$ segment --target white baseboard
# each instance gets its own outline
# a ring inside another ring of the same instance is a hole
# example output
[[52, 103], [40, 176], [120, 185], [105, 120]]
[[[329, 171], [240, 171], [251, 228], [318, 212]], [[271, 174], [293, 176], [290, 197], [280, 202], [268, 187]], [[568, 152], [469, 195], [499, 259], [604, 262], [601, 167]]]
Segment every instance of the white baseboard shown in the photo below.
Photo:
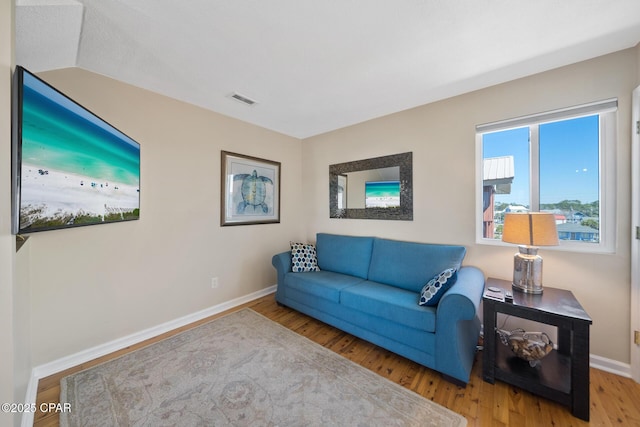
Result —
[[[269, 287], [239, 298], [234, 299], [159, 325], [94, 347], [53, 361], [33, 368], [30, 380], [28, 385], [24, 402], [36, 403], [38, 383], [40, 379], [92, 360], [165, 333], [244, 304], [275, 292], [277, 284]], [[25, 413], [22, 418], [22, 427], [28, 427], [33, 425], [34, 413]]]
[[590, 357], [590, 365], [591, 367], [615, 374], [623, 377], [632, 378], [631, 371], [631, 365], [627, 363], [620, 362], [615, 360], [591, 354]]

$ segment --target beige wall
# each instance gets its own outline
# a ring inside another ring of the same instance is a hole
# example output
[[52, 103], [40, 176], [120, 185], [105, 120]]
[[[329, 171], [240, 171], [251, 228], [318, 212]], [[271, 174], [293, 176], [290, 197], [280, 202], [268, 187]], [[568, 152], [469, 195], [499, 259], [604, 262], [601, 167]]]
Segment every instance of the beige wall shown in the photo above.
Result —
[[[468, 248], [465, 264], [479, 266], [487, 276], [510, 279], [512, 273], [514, 246], [498, 247], [475, 244], [475, 125], [613, 97], [619, 98], [617, 161], [617, 253], [609, 255], [583, 254], [543, 249], [545, 283], [572, 290], [593, 319], [591, 334], [591, 353], [628, 364], [629, 354], [630, 234], [630, 93], [636, 83], [637, 48], [624, 51], [409, 110], [315, 137], [303, 141], [303, 184], [309, 199], [304, 205], [307, 222], [307, 240], [314, 241], [316, 231], [379, 236], [425, 242], [462, 244]], [[332, 164], [413, 150], [414, 172], [414, 221], [394, 221], [330, 219], [328, 211], [328, 166]]]
[[[271, 256], [288, 248], [289, 240], [301, 237], [303, 230], [298, 208], [301, 195], [301, 144], [298, 140], [232, 119], [79, 69], [75, 68], [42, 73], [41, 77], [130, 136], [141, 144], [141, 219], [137, 221], [46, 232], [33, 234], [25, 246], [25, 256], [29, 256], [33, 339], [32, 355], [35, 366], [60, 358], [266, 288], [276, 283], [275, 271], [271, 265]], [[282, 188], [281, 224], [220, 227], [220, 150], [226, 150], [282, 162]], [[219, 277], [219, 289], [211, 289], [211, 277]]]
[[[11, 180], [11, 73], [14, 62], [14, 37], [13, 30], [14, 2], [9, 0], [0, 0], [0, 143], [0, 181], [6, 184], [0, 187], [0, 343], [0, 402], [23, 402], [32, 368], [30, 350], [29, 288], [22, 285], [17, 278], [20, 271], [25, 265], [16, 261], [15, 250], [15, 238], [11, 233], [11, 188], [9, 184]], [[21, 414], [0, 413], [0, 425], [20, 425]]]
[[636, 54], [637, 60], [636, 67], [637, 77], [636, 82], [639, 86], [640, 84], [640, 44], [639, 42], [636, 46]]
[[[11, 72], [13, 45], [13, 2], [9, 0], [0, 0], [0, 164], [4, 165], [0, 169], [0, 182], [6, 183], [0, 186], [0, 344], [0, 402], [14, 402], [14, 353], [13, 312], [13, 261], [14, 245], [10, 231], [11, 197], [10, 186], [5, 184], [10, 182], [10, 163], [11, 156], [10, 145]], [[0, 425], [10, 425], [12, 418], [10, 414], [0, 413]]]

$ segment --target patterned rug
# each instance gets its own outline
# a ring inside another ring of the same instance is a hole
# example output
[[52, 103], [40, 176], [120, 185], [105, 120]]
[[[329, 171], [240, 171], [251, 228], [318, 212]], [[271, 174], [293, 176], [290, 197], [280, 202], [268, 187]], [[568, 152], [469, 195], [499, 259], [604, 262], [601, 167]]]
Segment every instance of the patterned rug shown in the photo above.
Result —
[[72, 412], [62, 412], [60, 423], [66, 426], [277, 426], [466, 426], [465, 418], [386, 379], [295, 333], [249, 309], [243, 309], [100, 365], [63, 378], [61, 382], [61, 403], [70, 403]]

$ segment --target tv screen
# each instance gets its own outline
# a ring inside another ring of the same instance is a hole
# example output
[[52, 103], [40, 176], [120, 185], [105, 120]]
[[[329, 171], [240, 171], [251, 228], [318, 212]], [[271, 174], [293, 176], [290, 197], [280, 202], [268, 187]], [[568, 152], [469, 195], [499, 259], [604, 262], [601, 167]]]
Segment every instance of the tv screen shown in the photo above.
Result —
[[22, 67], [17, 67], [14, 75], [13, 126], [13, 230], [15, 234], [139, 219], [140, 208], [140, 145], [135, 141], [63, 94]]
[[400, 207], [400, 181], [374, 181], [374, 182], [365, 182], [365, 208], [389, 208]]

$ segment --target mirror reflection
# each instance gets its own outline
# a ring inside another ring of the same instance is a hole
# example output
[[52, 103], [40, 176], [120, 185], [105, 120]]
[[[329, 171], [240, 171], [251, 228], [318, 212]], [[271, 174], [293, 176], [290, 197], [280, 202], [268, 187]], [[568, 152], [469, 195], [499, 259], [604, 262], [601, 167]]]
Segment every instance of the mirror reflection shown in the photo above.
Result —
[[345, 207], [354, 208], [400, 208], [400, 166], [393, 167], [374, 169], [347, 173], [341, 176], [346, 181], [345, 194], [339, 197], [347, 201]]
[[344, 163], [330, 166], [330, 218], [338, 218], [412, 220], [412, 152], [393, 155]]

